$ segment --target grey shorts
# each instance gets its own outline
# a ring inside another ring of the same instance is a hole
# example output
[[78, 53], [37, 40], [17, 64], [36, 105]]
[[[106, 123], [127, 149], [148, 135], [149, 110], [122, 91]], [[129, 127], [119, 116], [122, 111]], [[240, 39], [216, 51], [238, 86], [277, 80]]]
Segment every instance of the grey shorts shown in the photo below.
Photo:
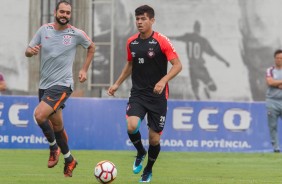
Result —
[[46, 103], [52, 107], [55, 112], [60, 108], [62, 108], [62, 110], [65, 106], [65, 104], [64, 104], [69, 97], [71, 95], [72, 91], [71, 87], [62, 86], [58, 85], [56, 85], [46, 89], [39, 89], [39, 102], [42, 101], [46, 102]]

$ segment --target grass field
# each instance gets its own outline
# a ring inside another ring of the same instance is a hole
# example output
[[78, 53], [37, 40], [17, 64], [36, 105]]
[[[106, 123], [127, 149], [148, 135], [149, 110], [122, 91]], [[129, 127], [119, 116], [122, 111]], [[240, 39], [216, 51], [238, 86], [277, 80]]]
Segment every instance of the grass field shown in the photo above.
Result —
[[[178, 152], [161, 152], [153, 171], [153, 175], [152, 184], [271, 184], [282, 184], [282, 155], [271, 153], [232, 153]], [[64, 178], [63, 173], [63, 169], [64, 163], [62, 155], [58, 164], [55, 168], [49, 169], [47, 167], [48, 150], [0, 150], [0, 184], [98, 184], [93, 174], [93, 169], [97, 162], [108, 159], [117, 165], [118, 175], [113, 184], [129, 184], [138, 183], [141, 174], [135, 175], [132, 172], [132, 164], [136, 153], [132, 151], [91, 151], [77, 150], [71, 151], [77, 159], [79, 163], [73, 174], [73, 178]]]

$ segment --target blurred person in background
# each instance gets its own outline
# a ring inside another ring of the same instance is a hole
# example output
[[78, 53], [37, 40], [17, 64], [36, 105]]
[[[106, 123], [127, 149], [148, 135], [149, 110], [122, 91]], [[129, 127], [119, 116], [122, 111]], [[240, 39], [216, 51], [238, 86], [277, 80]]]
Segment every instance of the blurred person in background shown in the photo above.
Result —
[[31, 57], [40, 53], [41, 53], [40, 75], [39, 94], [39, 105], [36, 107], [34, 115], [39, 126], [42, 130], [49, 143], [50, 155], [48, 162], [48, 168], [53, 168], [58, 162], [60, 153], [62, 152], [65, 161], [64, 172], [65, 177], [72, 177], [73, 170], [76, 168], [77, 162], [70, 152], [68, 144], [68, 137], [65, 130], [63, 120], [62, 110], [65, 106], [66, 101], [73, 91], [73, 64], [77, 47], [79, 45], [83, 46], [87, 51], [87, 56], [78, 76], [80, 82], [85, 82], [87, 78], [87, 72], [93, 57], [95, 50], [95, 46], [94, 44], [84, 31], [80, 30], [69, 24], [69, 21], [71, 17], [72, 7], [68, 1], [59, 1], [54, 12], [55, 22], [46, 24], [40, 27], [29, 44], [25, 54], [27, 57]]
[[282, 50], [276, 50], [274, 54], [274, 66], [270, 67], [266, 70], [266, 82], [268, 86], [266, 94], [266, 99], [267, 115], [268, 125], [270, 133], [271, 141], [273, 148], [274, 152], [279, 153], [280, 151], [278, 134], [277, 129], [278, 131], [278, 118], [282, 118]]
[[[127, 42], [127, 61], [120, 75], [116, 81], [108, 90], [108, 95], [113, 96], [123, 82], [131, 75], [132, 83], [131, 92], [126, 110], [127, 132], [130, 139], [137, 151], [137, 155], [133, 165], [133, 173], [138, 174], [142, 169], [143, 160], [146, 158], [147, 152], [142, 143], [139, 128], [142, 121], [147, 114], [149, 137], [149, 144], [147, 164], [144, 169], [141, 177], [140, 182], [150, 182], [152, 177], [153, 167], [154, 164], [157, 159], [161, 149], [160, 142], [160, 138], [165, 125], [165, 122], [167, 110], [167, 100], [169, 93], [168, 82], [178, 74], [182, 70], [182, 65], [175, 50], [167, 37], [157, 32], [153, 31], [152, 26], [155, 21], [154, 17], [155, 13], [153, 8], [147, 5], [139, 6], [135, 11], [136, 25], [139, 32], [130, 37]], [[172, 66], [168, 72], [167, 71], [168, 63], [172, 64]]]
[[0, 73], [0, 96], [5, 90], [6, 92], [7, 87], [4, 77], [2, 73]]

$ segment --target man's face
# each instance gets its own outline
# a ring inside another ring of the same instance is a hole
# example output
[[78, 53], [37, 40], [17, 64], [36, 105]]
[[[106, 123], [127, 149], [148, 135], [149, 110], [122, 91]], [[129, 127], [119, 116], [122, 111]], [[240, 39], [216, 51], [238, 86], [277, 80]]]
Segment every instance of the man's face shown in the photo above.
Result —
[[275, 58], [275, 63], [277, 67], [282, 67], [282, 53], [280, 53], [276, 55]]
[[140, 15], [136, 16], [136, 26], [139, 32], [141, 33], [145, 33], [152, 29], [152, 25], [154, 22], [154, 18], [152, 18], [150, 19], [147, 14], [147, 13], [142, 14], [144, 15]]
[[56, 20], [60, 25], [64, 25], [68, 24], [69, 21], [71, 17], [71, 6], [67, 4], [62, 3], [59, 5], [59, 9], [56, 11], [54, 17], [55, 15]]

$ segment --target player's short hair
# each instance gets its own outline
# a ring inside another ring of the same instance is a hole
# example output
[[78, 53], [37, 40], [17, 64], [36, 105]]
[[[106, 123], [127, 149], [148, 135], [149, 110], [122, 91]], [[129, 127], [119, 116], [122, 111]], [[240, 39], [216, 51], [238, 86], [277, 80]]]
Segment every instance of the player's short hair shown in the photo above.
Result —
[[65, 0], [62, 0], [58, 2], [56, 6], [56, 11], [58, 11], [60, 4], [65, 3], [63, 4], [70, 5], [72, 7], [71, 3], [70, 2]]
[[277, 57], [275, 56], [282, 53], [282, 50], [280, 49], [276, 50], [274, 53], [274, 57]]
[[154, 10], [153, 8], [147, 5], [143, 5], [141, 6], [137, 8], [136, 8], [135, 12], [135, 16], [143, 15], [143, 14], [147, 13], [147, 14], [150, 19], [153, 18], [154, 18], [155, 15]]

